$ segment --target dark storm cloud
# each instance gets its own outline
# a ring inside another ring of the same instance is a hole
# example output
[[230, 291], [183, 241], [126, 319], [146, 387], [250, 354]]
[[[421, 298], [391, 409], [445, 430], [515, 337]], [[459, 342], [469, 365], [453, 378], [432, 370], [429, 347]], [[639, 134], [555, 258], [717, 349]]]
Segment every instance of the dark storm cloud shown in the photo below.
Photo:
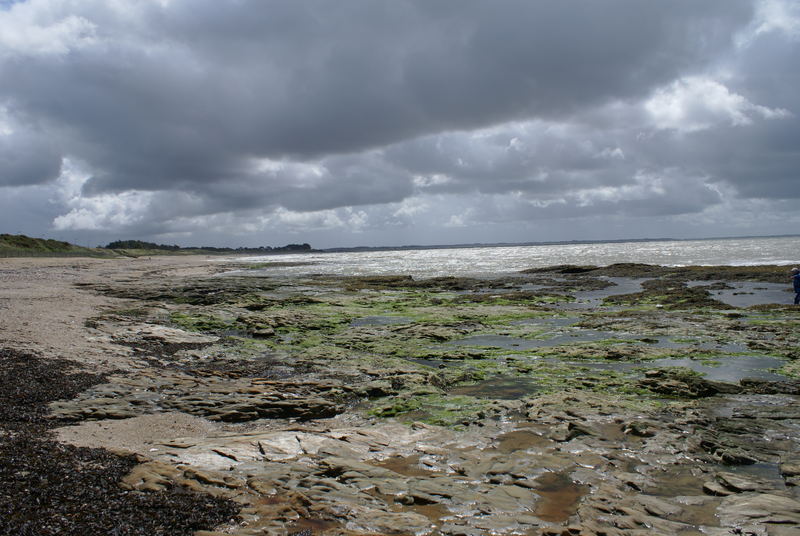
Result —
[[764, 26], [762, 6], [786, 5], [777, 0], [674, 0], [666, 3], [629, 0], [534, 2], [519, 0], [418, 0], [152, 1], [111, 3], [99, 0], [29, 0], [0, 11], [0, 186], [49, 185], [59, 216], [51, 219], [57, 229], [122, 229], [138, 235], [203, 232], [220, 236], [245, 229], [394, 229], [419, 225], [425, 234], [434, 225], [462, 226], [579, 218], [667, 218], [731, 206], [731, 199], [769, 201], [777, 212], [786, 206], [771, 200], [800, 197], [798, 167], [800, 55], [797, 22], [788, 17]]
[[61, 155], [56, 148], [52, 146], [47, 137], [34, 132], [27, 131], [17, 134], [4, 135], [0, 134], [0, 187], [5, 186], [33, 185], [45, 182], [59, 175], [61, 168]]
[[715, 178], [735, 187], [742, 197], [785, 198], [800, 198], [800, 181], [798, 175], [800, 167], [800, 94], [797, 90], [800, 84], [800, 34], [792, 40], [781, 34], [770, 34], [756, 41], [737, 59], [738, 71], [747, 75], [733, 82], [741, 88], [741, 92], [753, 101], [769, 106], [787, 110], [789, 116], [780, 121], [761, 122], [744, 129], [731, 129], [718, 133], [719, 138], [701, 143], [699, 151], [691, 153], [700, 165], [716, 170]]
[[[86, 161], [96, 174], [86, 187], [87, 194], [130, 189], [202, 188], [206, 184], [246, 176], [249, 157], [299, 158], [359, 150], [445, 129], [467, 129], [534, 115], [554, 117], [611, 99], [641, 95], [685, 71], [700, 68], [730, 43], [734, 30], [749, 21], [751, 6], [744, 1], [644, 3], [637, 0], [537, 2], [518, 1], [482, 2], [266, 1], [218, 2], [187, 0], [115, 8], [100, 2], [55, 3], [55, 14], [84, 18], [86, 22], [66, 54], [32, 54], [18, 49], [2, 56], [0, 95], [10, 109], [35, 116], [50, 131], [62, 153]], [[375, 188], [375, 202], [386, 201], [386, 188]], [[32, 180], [17, 174], [7, 181], [17, 184]], [[355, 193], [366, 191], [357, 180]], [[53, 178], [55, 170], [37, 176]]]
[[491, 193], [522, 191], [543, 195], [602, 185], [617, 185], [630, 181], [636, 169], [631, 161], [625, 162], [623, 152], [604, 131], [534, 122], [489, 133], [452, 133], [423, 138], [396, 145], [387, 150], [387, 160], [417, 175], [443, 175], [452, 180], [440, 182], [433, 181], [424, 190], [439, 193], [458, 193], [472, 191]]
[[[800, 94], [795, 88], [800, 87], [800, 39], [776, 32], [761, 36], [724, 63], [726, 70], [731, 73], [727, 84], [730, 91], [755, 104], [741, 105], [750, 121], [745, 124], [732, 124], [731, 120], [721, 120], [710, 128], [684, 133], [667, 130], [659, 132], [644, 140], [635, 140], [633, 154], [637, 154], [641, 161], [656, 167], [682, 166], [688, 173], [708, 176], [708, 181], [729, 186], [742, 198], [763, 198], [767, 199], [800, 198], [800, 181], [797, 176], [800, 165]], [[776, 116], [766, 120], [764, 114]]]

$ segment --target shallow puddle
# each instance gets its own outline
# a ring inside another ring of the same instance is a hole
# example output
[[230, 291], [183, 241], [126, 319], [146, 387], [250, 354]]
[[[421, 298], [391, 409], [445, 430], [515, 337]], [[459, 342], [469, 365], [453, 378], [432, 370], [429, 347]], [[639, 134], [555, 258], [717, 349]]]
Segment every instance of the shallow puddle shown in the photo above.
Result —
[[781, 359], [763, 356], [731, 356], [718, 359], [718, 365], [708, 365], [687, 358], [675, 359], [660, 359], [647, 364], [655, 368], [666, 367], [684, 367], [703, 374], [705, 379], [724, 382], [736, 383], [745, 378], [753, 378], [771, 381], [785, 381], [786, 377], [772, 372], [768, 369], [780, 368], [784, 363]]
[[289, 526], [289, 534], [299, 534], [308, 535], [321, 534], [329, 530], [340, 528], [343, 528], [340, 523], [318, 519], [300, 519]]
[[451, 515], [446, 506], [439, 504], [419, 505], [415, 504], [410, 506], [405, 507], [405, 510], [417, 513], [426, 517], [437, 527], [441, 525], [443, 519]]
[[685, 466], [675, 466], [657, 473], [653, 474], [654, 484], [652, 487], [644, 490], [647, 494], [664, 497], [691, 496], [699, 496], [704, 495], [703, 488], [703, 484], [707, 481], [711, 479], [711, 476], [704, 474]]
[[438, 530], [446, 519], [450, 518], [452, 514], [445, 505], [436, 503], [428, 504], [412, 504], [408, 505], [398, 501], [398, 497], [387, 495], [380, 493], [374, 489], [366, 490], [366, 493], [382, 501], [387, 504], [389, 510], [393, 512], [412, 512], [426, 517], [430, 521], [436, 535]]
[[555, 359], [547, 359], [546, 362], [594, 370], [608, 370], [618, 372], [640, 372], [644, 370], [671, 367], [683, 367], [702, 374], [708, 380], [732, 383], [737, 383], [744, 378], [751, 378], [772, 381], [787, 381], [786, 376], [769, 371], [780, 367], [785, 363], [781, 359], [763, 356], [725, 356], [714, 359], [715, 364], [708, 364], [687, 358], [669, 358], [659, 359], [647, 362], [603, 362], [581, 361], [563, 361]]
[[413, 455], [415, 456], [404, 457], [398, 456], [389, 458], [373, 463], [373, 465], [387, 469], [401, 475], [411, 477], [426, 477], [430, 476], [432, 472], [424, 469], [420, 466], [420, 461], [421, 455]]
[[515, 400], [526, 396], [539, 390], [540, 386], [534, 381], [528, 378], [512, 377], [504, 377], [500, 376], [484, 381], [477, 384], [459, 387], [452, 390], [449, 394], [454, 395], [470, 396], [477, 398], [482, 398], [506, 400]]
[[496, 449], [503, 453], [510, 453], [520, 450], [525, 450], [533, 448], [545, 448], [554, 444], [552, 440], [545, 437], [532, 431], [526, 430], [518, 430], [501, 435], [497, 439]]
[[524, 319], [511, 322], [511, 325], [538, 325], [556, 327], [568, 327], [580, 321], [579, 317], [570, 316], [568, 317], [540, 317]]
[[[745, 344], [736, 342], [722, 342], [701, 339], [683, 340], [665, 336], [645, 337], [624, 332], [612, 331], [604, 331], [576, 328], [575, 327], [546, 338], [536, 339], [527, 339], [503, 335], [478, 335], [444, 343], [451, 346], [471, 346], [493, 348], [498, 348], [506, 350], [529, 350], [541, 348], [548, 348], [562, 345], [610, 341], [617, 341], [621, 343], [645, 345], [649, 347], [668, 349], [680, 349], [691, 348], [699, 350], [710, 350], [733, 353], [748, 352], [748, 348]], [[533, 324], [533, 321], [521, 321], [517, 323]], [[570, 324], [576, 319], [569, 319]]]
[[687, 468], [682, 467], [666, 473], [662, 477], [658, 478], [656, 487], [646, 493], [668, 499], [679, 497], [687, 497], [702, 498], [696, 501], [679, 499], [671, 502], [680, 504], [680, 511], [672, 515], [666, 515], [664, 518], [695, 526], [679, 533], [682, 535], [707, 534], [699, 528], [719, 526], [719, 520], [715, 511], [722, 501], [721, 498], [707, 496], [702, 489], [703, 484], [712, 479], [711, 475], [704, 475], [696, 476], [691, 474]]
[[777, 490], [781, 490], [786, 489], [786, 482], [781, 472], [779, 463], [770, 463], [763, 462], [746, 465], [732, 466], [725, 466], [723, 470], [746, 477], [754, 478], [767, 484]]
[[575, 310], [586, 309], [602, 306], [602, 301], [609, 297], [635, 293], [643, 291], [642, 283], [648, 279], [644, 278], [611, 277], [601, 278], [615, 284], [604, 289], [585, 291], [579, 291], [575, 293], [576, 302], [560, 303], [556, 305], [559, 309]]
[[478, 335], [445, 343], [454, 346], [477, 346], [503, 349], [508, 350], [526, 350], [551, 347], [568, 344], [595, 342], [611, 339], [617, 339], [630, 338], [630, 336], [622, 333], [580, 329], [566, 332], [546, 339], [526, 339], [502, 335]]
[[703, 340], [698, 338], [692, 339], [676, 339], [671, 337], [661, 336], [643, 339], [639, 340], [652, 347], [670, 349], [678, 349], [691, 348], [699, 350], [713, 350], [721, 352], [736, 353], [747, 352], [749, 349], [746, 344], [735, 342], [721, 342], [710, 340]]
[[[791, 284], [756, 282], [738, 282], [724, 282], [734, 288], [709, 290], [713, 298], [728, 305], [735, 307], [747, 307], [757, 305], [792, 303], [794, 295], [790, 290]], [[693, 287], [700, 287], [714, 284], [716, 281], [689, 281], [686, 286]]]
[[731, 418], [736, 410], [741, 408], [754, 407], [758, 408], [773, 407], [777, 410], [791, 406], [795, 403], [795, 397], [788, 395], [731, 395], [718, 398], [713, 406], [709, 406], [711, 415], [718, 417]]
[[580, 499], [588, 493], [588, 487], [576, 483], [567, 475], [563, 473], [554, 473], [550, 472], [542, 475], [536, 479], [538, 485], [534, 490], [541, 498], [534, 511], [534, 515], [544, 521], [558, 523], [566, 521], [576, 512]]
[[372, 326], [386, 326], [400, 324], [406, 324], [411, 322], [410, 318], [399, 316], [368, 316], [353, 320], [350, 324], [351, 327]]

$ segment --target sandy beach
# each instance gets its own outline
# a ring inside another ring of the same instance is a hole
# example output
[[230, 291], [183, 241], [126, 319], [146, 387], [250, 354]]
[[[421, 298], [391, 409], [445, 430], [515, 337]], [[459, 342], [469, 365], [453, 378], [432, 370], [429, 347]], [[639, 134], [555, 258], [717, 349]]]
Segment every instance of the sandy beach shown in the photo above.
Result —
[[4, 343], [19, 349], [29, 350], [45, 356], [75, 359], [95, 371], [109, 370], [119, 367], [126, 368], [132, 366], [123, 349], [91, 337], [84, 324], [88, 319], [110, 309], [125, 307], [126, 300], [107, 297], [82, 289], [78, 285], [117, 280], [168, 277], [181, 277], [212, 274], [220, 269], [219, 263], [211, 262], [205, 257], [164, 257], [132, 259], [128, 258], [108, 259], [78, 258], [0, 258], [0, 327]]

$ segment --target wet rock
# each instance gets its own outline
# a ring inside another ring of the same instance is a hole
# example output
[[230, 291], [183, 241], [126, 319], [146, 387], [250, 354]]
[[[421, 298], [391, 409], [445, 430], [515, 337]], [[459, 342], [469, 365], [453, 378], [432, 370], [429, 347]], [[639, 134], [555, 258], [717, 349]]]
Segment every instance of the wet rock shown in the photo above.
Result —
[[184, 330], [157, 325], [144, 324], [131, 326], [118, 330], [113, 333], [114, 340], [129, 342], [144, 341], [152, 341], [164, 344], [211, 344], [218, 341], [219, 337], [184, 331]]
[[640, 421], [632, 421], [626, 425], [623, 431], [624, 433], [639, 437], [652, 437], [656, 435], [656, 430], [652, 424]]
[[486, 532], [484, 529], [470, 526], [449, 523], [443, 525], [439, 530], [443, 536], [485, 536]]
[[643, 495], [636, 498], [637, 502], [642, 505], [645, 511], [649, 514], [658, 517], [664, 518], [681, 514], [684, 510], [681, 506], [660, 498], [652, 496]]
[[122, 298], [151, 301], [173, 302], [177, 303], [206, 306], [238, 301], [247, 295], [273, 289], [275, 285], [271, 282], [262, 278], [236, 277], [196, 279], [189, 281], [177, 281], [150, 277], [144, 280], [139, 279], [124, 281], [117, 280], [112, 283], [85, 283], [79, 285], [106, 295]]
[[762, 493], [741, 493], [724, 498], [722, 503], [718, 509], [718, 515], [722, 524], [730, 526], [745, 526], [749, 523], [756, 523], [762, 526], [770, 527], [777, 526], [790, 527], [796, 531], [800, 525], [800, 501], [782, 495]]
[[369, 531], [386, 535], [427, 534], [432, 530], [432, 523], [427, 517], [411, 512], [388, 512], [361, 506], [355, 506], [350, 510], [354, 520], [349, 525], [356, 530]]
[[714, 481], [709, 481], [704, 483], [702, 488], [704, 492], [710, 495], [715, 496], [727, 496], [732, 494], [735, 492], [718, 482]]
[[700, 398], [712, 396], [723, 393], [730, 394], [741, 392], [741, 387], [733, 384], [706, 380], [693, 372], [680, 370], [660, 369], [646, 371], [643, 379], [639, 381], [638, 385], [653, 392], [670, 396], [684, 398]]
[[778, 382], [759, 379], [746, 378], [739, 381], [745, 392], [759, 394], [781, 394], [800, 395], [800, 380], [796, 379], [788, 379]]
[[734, 492], [759, 491], [768, 491], [776, 488], [774, 483], [760, 479], [752, 478], [734, 473], [726, 472], [721, 472], [716, 475], [717, 481], [726, 488]]
[[364, 479], [369, 478], [395, 478], [397, 475], [390, 470], [378, 467], [352, 459], [334, 457], [330, 457], [323, 460], [321, 464], [326, 470], [326, 474], [347, 479], [358, 478]]
[[788, 477], [796, 477], [800, 476], [800, 455], [787, 455], [780, 465], [780, 471], [783, 476]]
[[286, 418], [309, 419], [332, 416], [343, 411], [348, 389], [338, 384], [329, 382], [265, 380], [256, 378], [247, 378], [232, 380], [211, 377], [200, 379], [180, 373], [162, 372], [154, 375], [142, 374], [134, 378], [115, 378], [116, 382], [88, 390], [73, 400], [53, 403], [50, 407], [54, 419], [69, 420], [126, 418], [133, 416], [166, 411], [178, 411], [225, 422], [241, 422], [264, 418]]
[[732, 409], [732, 419], [743, 420], [747, 421], [746, 427], [751, 428], [759, 425], [759, 421], [791, 421], [800, 419], [800, 402], [794, 400], [776, 407], [772, 406], [766, 406], [745, 405]]
[[748, 452], [738, 444], [716, 438], [711, 435], [708, 435], [699, 441], [699, 447], [707, 452], [711, 453], [714, 457], [723, 463], [730, 465], [748, 465], [758, 462], [757, 458]]
[[547, 435], [548, 438], [554, 441], [561, 442], [565, 442], [569, 440], [570, 433], [569, 428], [567, 423], [556, 426]]
[[589, 425], [581, 423], [570, 422], [558, 426], [548, 434], [549, 438], [555, 441], [562, 442], [571, 441], [571, 440], [581, 436], [595, 436], [599, 435], [599, 431]]

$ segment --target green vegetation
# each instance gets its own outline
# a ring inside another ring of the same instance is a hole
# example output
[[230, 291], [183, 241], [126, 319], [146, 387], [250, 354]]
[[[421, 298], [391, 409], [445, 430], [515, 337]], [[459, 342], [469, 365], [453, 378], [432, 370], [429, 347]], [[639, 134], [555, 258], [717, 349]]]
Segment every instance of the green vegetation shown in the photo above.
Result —
[[190, 331], [196, 331], [208, 333], [217, 333], [221, 331], [233, 330], [237, 327], [235, 323], [227, 321], [219, 317], [208, 314], [192, 314], [175, 312], [170, 315], [171, 322], [183, 329]]
[[[520, 399], [568, 391], [586, 391], [613, 397], [621, 406], [643, 408], [693, 396], [704, 388], [698, 374], [687, 369], [673, 369], [668, 378], [675, 386], [652, 375], [651, 369], [664, 368], [651, 362], [663, 358], [690, 359], [712, 367], [737, 354], [777, 355], [800, 360], [797, 344], [798, 322], [796, 312], [718, 309], [705, 291], [694, 291], [675, 281], [646, 283], [642, 292], [613, 298], [614, 310], [576, 310], [562, 304], [575, 298], [571, 295], [514, 291], [514, 284], [492, 288], [489, 283], [452, 277], [418, 281], [406, 276], [382, 276], [355, 278], [309, 277], [290, 282], [260, 274], [256, 277], [222, 277], [151, 290], [153, 298], [171, 302], [171, 323], [188, 330], [224, 335], [214, 352], [233, 364], [242, 358], [271, 359], [283, 374], [346, 384], [357, 408], [371, 416], [457, 427], [479, 422], [498, 407], [509, 408]], [[795, 360], [781, 371], [788, 375], [800, 375]], [[119, 315], [134, 318], [140, 313], [133, 310]], [[493, 337], [482, 340], [464, 341], [473, 336]]]
[[199, 247], [183, 247], [176, 245], [168, 245], [136, 240], [120, 240], [112, 242], [105, 246], [105, 249], [113, 250], [122, 255], [134, 257], [156, 255], [173, 254], [204, 254], [208, 255], [221, 254], [260, 254], [309, 252], [313, 250], [308, 243], [299, 244], [290, 244], [280, 247], [263, 246], [252, 248], [241, 247], [237, 248], [205, 246]]
[[481, 419], [485, 416], [485, 410], [489, 401], [467, 396], [458, 396], [442, 394], [425, 393], [413, 394], [407, 398], [389, 400], [369, 412], [372, 415], [385, 418], [392, 417], [409, 417], [428, 424], [453, 427], [466, 425]]
[[59, 256], [68, 257], [73, 256], [106, 257], [116, 256], [112, 251], [96, 248], [86, 248], [66, 242], [49, 239], [33, 238], [23, 235], [0, 234], [0, 257], [55, 257]]

